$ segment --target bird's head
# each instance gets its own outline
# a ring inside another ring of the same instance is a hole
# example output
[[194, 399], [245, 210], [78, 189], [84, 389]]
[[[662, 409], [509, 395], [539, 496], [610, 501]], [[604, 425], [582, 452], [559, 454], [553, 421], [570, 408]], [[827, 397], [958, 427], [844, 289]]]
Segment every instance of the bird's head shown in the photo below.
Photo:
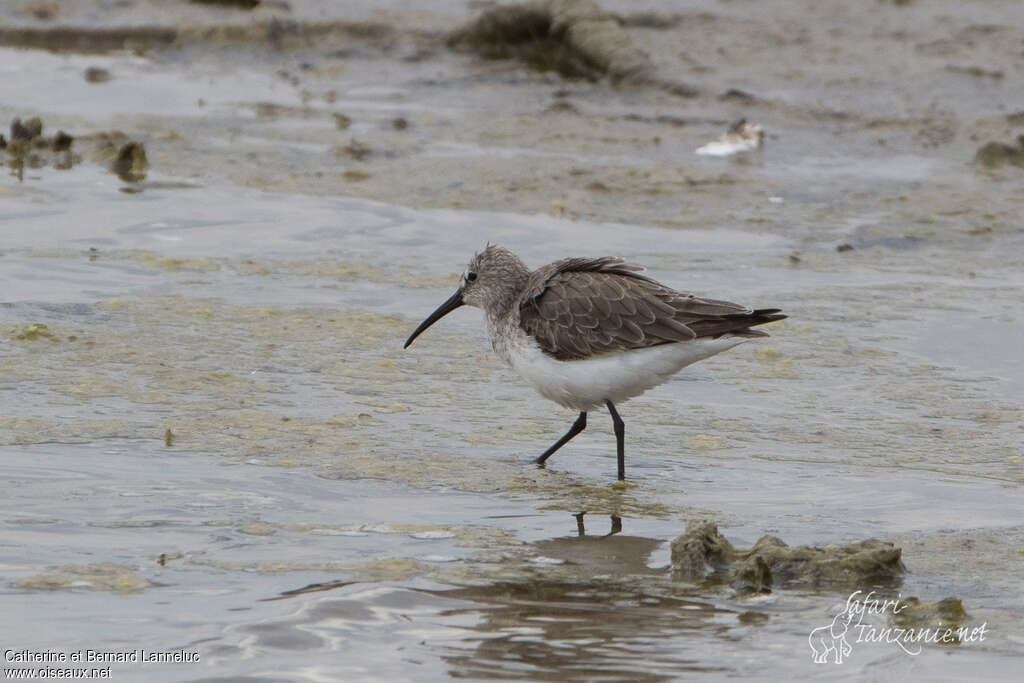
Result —
[[488, 245], [484, 250], [474, 256], [461, 276], [458, 290], [419, 325], [403, 345], [405, 349], [424, 331], [438, 320], [450, 312], [464, 305], [474, 306], [492, 312], [504, 310], [513, 302], [529, 275], [529, 271], [523, 263], [513, 252], [498, 246]]

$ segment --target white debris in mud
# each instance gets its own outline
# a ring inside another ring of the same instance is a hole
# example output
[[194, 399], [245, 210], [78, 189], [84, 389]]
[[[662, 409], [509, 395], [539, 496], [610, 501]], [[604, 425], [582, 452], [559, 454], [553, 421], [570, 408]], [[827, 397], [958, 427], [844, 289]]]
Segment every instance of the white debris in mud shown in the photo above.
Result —
[[530, 561], [533, 564], [544, 566], [552, 566], [566, 564], [564, 559], [553, 558], [544, 556], [538, 556], [530, 559]]
[[726, 133], [721, 136], [718, 140], [710, 142], [698, 148], [695, 152], [700, 155], [722, 157], [755, 150], [762, 146], [764, 135], [764, 131], [762, 125], [749, 123], [742, 119], [732, 125]]
[[430, 540], [454, 538], [455, 534], [448, 531], [423, 531], [410, 534], [410, 537], [415, 539]]
[[420, 558], [422, 562], [437, 563], [449, 563], [458, 561], [458, 558], [453, 556], [439, 555], [428, 555]]

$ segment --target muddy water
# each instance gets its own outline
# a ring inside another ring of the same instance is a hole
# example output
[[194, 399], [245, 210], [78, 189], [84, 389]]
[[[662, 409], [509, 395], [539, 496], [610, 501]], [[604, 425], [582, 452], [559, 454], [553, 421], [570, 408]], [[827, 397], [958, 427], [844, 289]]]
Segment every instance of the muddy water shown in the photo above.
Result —
[[[1019, 170], [972, 167], [974, 136], [1009, 135], [1013, 74], [969, 77], [944, 65], [988, 63], [1011, 38], [994, 28], [967, 53], [963, 29], [940, 17], [894, 14], [889, 21], [919, 25], [914, 38], [960, 103], [929, 111], [927, 82], [908, 87], [900, 111], [871, 112], [899, 89], [892, 73], [865, 87], [866, 99], [815, 103], [816, 92], [842, 92], [837, 83], [795, 81], [781, 69], [807, 42], [775, 40], [785, 60], [744, 82], [757, 60], [731, 51], [717, 68], [689, 66], [685, 75], [711, 91], [693, 101], [560, 79], [505, 64], [453, 57], [416, 32], [350, 52], [316, 42], [293, 51], [201, 44], [135, 54], [59, 54], [3, 49], [2, 120], [35, 115], [78, 136], [117, 130], [146, 144], [152, 169], [142, 183], [126, 184], [90, 155], [65, 172], [46, 165], [0, 181], [0, 545], [4, 649], [197, 652], [199, 663], [112, 663], [113, 677], [129, 680], [430, 680], [443, 678], [657, 680], [687, 677], [1012, 679], [1020, 664], [1024, 380]], [[567, 254], [624, 254], [678, 288], [761, 306], [781, 306], [792, 317], [765, 338], [704, 362], [620, 409], [627, 425], [629, 484], [616, 485], [611, 422], [601, 415], [542, 471], [528, 461], [565, 431], [574, 416], [538, 398], [490, 353], [478, 310], [460, 309], [403, 352], [400, 345], [417, 322], [450, 294], [467, 258], [488, 241], [510, 246], [533, 266]], [[807, 634], [830, 621], [853, 587], [742, 596], [727, 587], [672, 580], [667, 543], [697, 518], [712, 519], [738, 547], [771, 533], [791, 544], [825, 545], [878, 537], [903, 546], [907, 577], [892, 590], [930, 602], [957, 596], [975, 625], [988, 624], [987, 640], [908, 655], [892, 643], [858, 643], [842, 666], [812, 664]], [[744, 160], [701, 159], [691, 153], [738, 113], [754, 114], [770, 131], [765, 150]], [[718, 5], [686, 21], [741, 36], [756, 27]], [[864, 50], [843, 16], [821, 16], [839, 52]], [[740, 111], [713, 90], [720, 81], [774, 98]], [[662, 45], [673, 33], [634, 30], [666, 69], [681, 56]], [[447, 5], [422, 19], [428, 33], [463, 15]], [[89, 65], [109, 69], [114, 80], [96, 85], [81, 78]], [[839, 60], [836, 82], [856, 83]]]

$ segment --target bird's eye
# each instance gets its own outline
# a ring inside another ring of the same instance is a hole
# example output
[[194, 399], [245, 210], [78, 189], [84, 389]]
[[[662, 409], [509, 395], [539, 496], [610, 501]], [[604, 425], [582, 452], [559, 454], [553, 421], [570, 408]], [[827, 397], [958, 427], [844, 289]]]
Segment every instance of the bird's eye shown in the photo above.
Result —
[[477, 273], [472, 271], [468, 271], [465, 278], [468, 282], [474, 282], [477, 278]]

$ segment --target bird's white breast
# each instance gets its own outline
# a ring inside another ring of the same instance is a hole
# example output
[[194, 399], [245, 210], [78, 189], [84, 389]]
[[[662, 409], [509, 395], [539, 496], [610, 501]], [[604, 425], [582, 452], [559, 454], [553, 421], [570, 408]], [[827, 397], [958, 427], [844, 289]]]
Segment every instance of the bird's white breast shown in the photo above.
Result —
[[606, 400], [617, 403], [627, 400], [665, 382], [673, 375], [688, 365], [714, 355], [744, 342], [748, 338], [725, 335], [717, 339], [703, 338], [685, 342], [664, 344], [642, 349], [611, 352], [587, 359], [562, 361], [544, 353], [531, 338], [528, 343], [510, 345], [502, 355], [542, 396], [574, 410], [587, 411], [603, 405]]

